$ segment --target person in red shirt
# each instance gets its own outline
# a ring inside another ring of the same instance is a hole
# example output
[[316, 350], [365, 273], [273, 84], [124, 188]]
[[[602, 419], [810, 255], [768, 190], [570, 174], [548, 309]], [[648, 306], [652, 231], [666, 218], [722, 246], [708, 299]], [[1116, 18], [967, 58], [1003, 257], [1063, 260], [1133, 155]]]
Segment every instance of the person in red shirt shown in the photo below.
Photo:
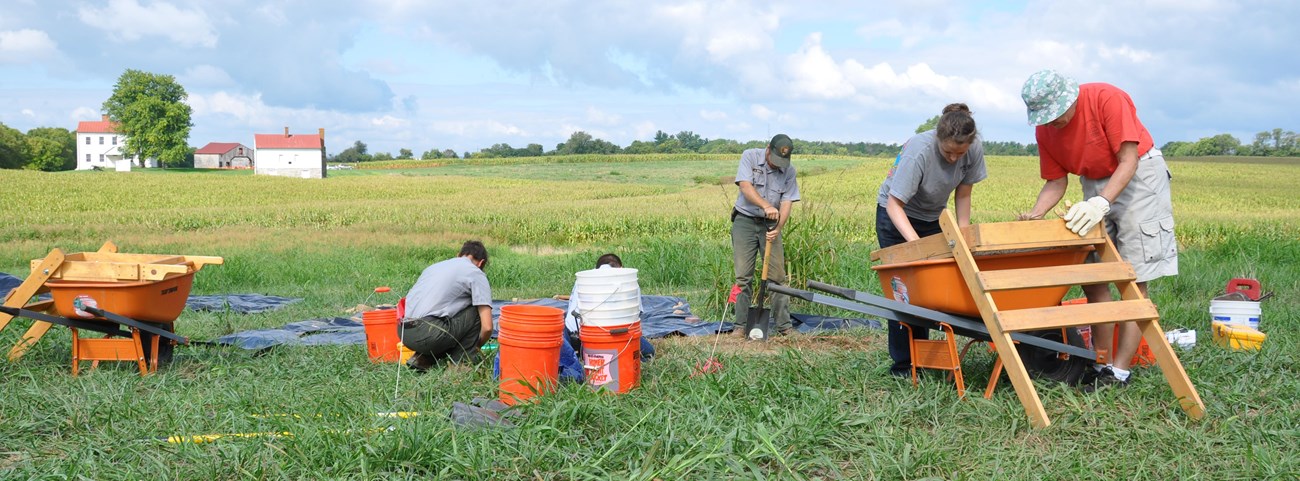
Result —
[[[1106, 83], [1079, 83], [1053, 70], [1042, 70], [1030, 76], [1021, 89], [1030, 124], [1035, 126], [1040, 159], [1040, 176], [1046, 181], [1031, 211], [1020, 215], [1021, 220], [1040, 219], [1062, 199], [1068, 186], [1068, 174], [1078, 175], [1085, 201], [1074, 204], [1063, 218], [1068, 228], [1082, 236], [1102, 222], [1120, 254], [1134, 268], [1139, 289], [1147, 296], [1147, 282], [1161, 277], [1177, 275], [1178, 264], [1170, 190], [1171, 175], [1161, 152], [1155, 148], [1151, 135], [1139, 120], [1134, 103], [1125, 91]], [[1142, 339], [1137, 324], [1125, 323], [1115, 333], [1110, 324], [1092, 326], [1092, 338], [1095, 346], [1110, 346], [1116, 334], [1120, 340], [1108, 364], [1096, 366], [1097, 377], [1083, 387], [1087, 391], [1110, 385], [1127, 385], [1131, 360]], [[1089, 303], [1113, 301], [1109, 284], [1082, 286]]]

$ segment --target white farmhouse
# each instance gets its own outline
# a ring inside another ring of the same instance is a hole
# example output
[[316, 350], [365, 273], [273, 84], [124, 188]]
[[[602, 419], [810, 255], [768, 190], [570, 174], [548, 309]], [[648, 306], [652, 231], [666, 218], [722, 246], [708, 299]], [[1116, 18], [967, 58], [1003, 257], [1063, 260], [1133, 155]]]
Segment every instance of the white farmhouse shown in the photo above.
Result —
[[324, 136], [324, 128], [319, 129], [318, 135], [291, 134], [286, 126], [283, 134], [254, 134], [257, 155], [254, 173], [260, 175], [273, 175], [306, 178], [325, 178], [326, 160], [323, 140]]
[[248, 169], [253, 167], [254, 150], [239, 143], [228, 143], [212, 142], [196, 150], [194, 154], [194, 168], [227, 169]]
[[125, 136], [117, 132], [117, 124], [109, 120], [108, 115], [103, 115], [100, 121], [79, 121], [76, 134], [77, 138], [76, 170], [89, 170], [97, 167], [102, 168], [115, 168], [119, 170], [129, 170], [132, 165], [147, 167], [157, 167], [157, 159], [149, 159], [143, 166], [137, 156], [124, 157], [121, 149], [125, 142]]

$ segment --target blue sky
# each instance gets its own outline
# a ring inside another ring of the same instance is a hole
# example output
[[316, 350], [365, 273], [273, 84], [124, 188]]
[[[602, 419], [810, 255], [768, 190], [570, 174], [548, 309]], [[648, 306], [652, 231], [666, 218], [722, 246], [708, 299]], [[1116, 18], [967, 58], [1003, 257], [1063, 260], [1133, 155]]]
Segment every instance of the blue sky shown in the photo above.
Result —
[[986, 140], [1033, 141], [1018, 93], [1025, 78], [1036, 70], [1053, 67], [1083, 82], [1105, 81], [1129, 91], [1157, 144], [1229, 132], [1248, 144], [1257, 132], [1277, 127], [1300, 131], [1300, 62], [1295, 62], [1300, 3], [1250, 0], [1056, 1], [969, 2], [929, 0], [899, 2], [829, 1], [432, 1], [61, 1], [9, 0], [0, 7], [0, 122], [23, 131], [40, 126], [75, 127], [78, 120], [96, 120], [118, 77], [127, 68], [174, 75], [187, 90], [194, 113], [190, 143], [251, 142], [254, 133], [326, 131], [327, 146], [334, 153], [361, 139], [374, 152], [439, 149], [474, 150], [502, 142], [518, 147], [537, 142], [550, 150], [578, 129], [621, 145], [687, 129], [708, 138], [764, 139], [778, 132], [809, 140], [903, 142], [922, 121], [953, 101], [969, 103]]

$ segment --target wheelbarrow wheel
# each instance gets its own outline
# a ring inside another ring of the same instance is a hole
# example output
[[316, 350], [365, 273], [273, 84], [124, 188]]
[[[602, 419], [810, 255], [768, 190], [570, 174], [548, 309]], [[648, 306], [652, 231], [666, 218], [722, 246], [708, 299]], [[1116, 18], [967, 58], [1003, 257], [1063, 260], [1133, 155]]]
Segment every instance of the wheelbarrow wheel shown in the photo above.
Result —
[[[1076, 386], [1094, 361], [1076, 356], [1069, 356], [1065, 359], [1056, 351], [1023, 344], [1016, 345], [1019, 354], [1030, 376], [1036, 379], [1048, 379]], [[1062, 339], [1062, 329], [1056, 329], [1026, 332], [1031, 335], [1073, 346], [1085, 347], [1082, 337], [1076, 328], [1071, 327], [1064, 329], [1067, 339]]]

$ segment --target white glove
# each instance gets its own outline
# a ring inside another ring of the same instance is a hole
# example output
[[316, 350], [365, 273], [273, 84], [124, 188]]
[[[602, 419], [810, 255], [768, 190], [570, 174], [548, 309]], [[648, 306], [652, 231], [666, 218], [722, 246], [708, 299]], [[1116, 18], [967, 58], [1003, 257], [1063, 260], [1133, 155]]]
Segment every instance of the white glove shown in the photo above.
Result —
[[1062, 219], [1066, 221], [1066, 227], [1078, 235], [1083, 236], [1089, 233], [1110, 211], [1110, 202], [1100, 196], [1094, 196], [1086, 201], [1074, 204]]

